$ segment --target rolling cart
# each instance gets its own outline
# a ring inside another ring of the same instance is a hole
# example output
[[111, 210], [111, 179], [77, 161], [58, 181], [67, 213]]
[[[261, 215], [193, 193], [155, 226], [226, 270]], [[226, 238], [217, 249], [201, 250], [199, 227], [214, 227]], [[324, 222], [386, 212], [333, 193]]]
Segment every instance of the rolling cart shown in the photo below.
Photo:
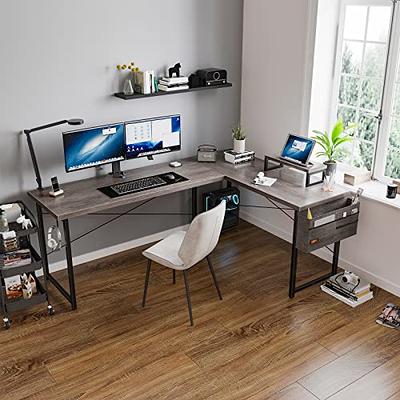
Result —
[[[15, 231], [20, 250], [21, 249], [29, 249], [31, 254], [31, 261], [29, 264], [20, 266], [0, 266], [0, 302], [3, 315], [3, 327], [8, 330], [11, 326], [10, 314], [14, 312], [29, 308], [42, 303], [47, 303], [47, 311], [49, 315], [54, 315], [54, 310], [49, 301], [47, 287], [46, 271], [43, 268], [44, 278], [42, 283], [36, 275], [36, 271], [42, 269], [43, 265], [41, 258], [31, 243], [31, 235], [37, 234], [38, 230], [34, 216], [21, 200], [17, 204], [21, 207], [22, 215], [31, 220], [33, 226], [26, 229], [22, 229], [21, 225], [15, 222], [9, 223], [9, 231]], [[6, 290], [5, 279], [10, 277], [25, 274], [33, 276], [36, 284], [37, 291], [31, 298], [27, 299], [20, 297], [13, 299], [7, 298]], [[5, 250], [2, 236], [0, 234], [0, 253], [4, 253]]]

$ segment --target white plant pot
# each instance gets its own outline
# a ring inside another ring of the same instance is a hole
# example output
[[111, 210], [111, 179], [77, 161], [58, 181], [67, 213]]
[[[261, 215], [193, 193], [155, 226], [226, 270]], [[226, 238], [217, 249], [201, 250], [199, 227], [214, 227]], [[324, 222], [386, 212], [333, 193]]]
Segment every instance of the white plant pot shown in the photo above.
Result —
[[234, 151], [238, 153], [244, 153], [245, 151], [245, 139], [241, 140], [238, 140], [234, 139]]

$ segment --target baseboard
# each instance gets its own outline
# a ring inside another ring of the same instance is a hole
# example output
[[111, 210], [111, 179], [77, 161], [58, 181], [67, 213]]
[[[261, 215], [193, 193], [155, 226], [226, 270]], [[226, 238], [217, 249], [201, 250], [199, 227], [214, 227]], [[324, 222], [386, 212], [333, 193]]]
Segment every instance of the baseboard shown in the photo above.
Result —
[[[187, 229], [188, 225], [184, 225], [150, 235], [136, 239], [112, 246], [105, 248], [97, 250], [73, 257], [74, 266], [92, 261], [101, 258], [115, 254], [138, 247], [158, 241], [177, 231], [183, 230]], [[54, 272], [62, 270], [66, 268], [66, 261], [58, 261], [60, 262], [51, 263], [49, 266], [50, 272]]]
[[[359, 266], [355, 265], [348, 261], [340, 257], [339, 262], [339, 267], [346, 270], [352, 271], [375, 285], [395, 295], [400, 297], [400, 286], [396, 285], [384, 278], [370, 272]], [[240, 218], [290, 243], [292, 242], [292, 236], [291, 232], [286, 231], [264, 220], [253, 215], [247, 211], [240, 211]], [[321, 249], [313, 252], [313, 254], [329, 262], [332, 260], [332, 255], [327, 249]]]

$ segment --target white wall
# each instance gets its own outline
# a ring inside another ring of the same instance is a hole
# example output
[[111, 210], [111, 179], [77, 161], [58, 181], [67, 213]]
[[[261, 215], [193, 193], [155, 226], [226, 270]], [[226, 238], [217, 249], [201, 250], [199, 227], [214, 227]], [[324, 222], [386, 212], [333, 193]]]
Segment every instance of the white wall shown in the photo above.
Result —
[[306, 62], [312, 65], [312, 61], [305, 58], [305, 44], [307, 40], [308, 0], [285, 0], [281, 1], [245, 0], [244, 7], [242, 85], [241, 120], [243, 125], [248, 131], [248, 147], [256, 150], [258, 156], [262, 156], [267, 152], [272, 153], [279, 152], [283, 146], [282, 138], [290, 132], [305, 133], [301, 131], [303, 117], [301, 113], [305, 88], [304, 78], [306, 74], [305, 68]]
[[[310, 46], [315, 46], [309, 32], [315, 32], [317, 12], [310, 21], [314, 9], [312, 0], [288, 0], [280, 1], [244, 0], [244, 11], [242, 111], [241, 116], [243, 125], [248, 131], [249, 148], [257, 149], [257, 155], [262, 157], [266, 153], [273, 153], [280, 150], [288, 132], [301, 132], [302, 121], [311, 116], [307, 106], [308, 100], [302, 95], [311, 89], [311, 83], [307, 78], [312, 70], [310, 55]], [[340, 262], [343, 267], [348, 267], [369, 279], [375, 284], [400, 296], [400, 270], [396, 255], [397, 243], [400, 236], [400, 210], [368, 199], [362, 199], [358, 236], [343, 241]], [[278, 211], [248, 209], [241, 214], [244, 218], [285, 239], [290, 240], [292, 227], [291, 222]], [[243, 204], [266, 204], [266, 200], [259, 196], [243, 192]], [[318, 252], [323, 257], [328, 257], [326, 252]]]
[[[162, 1], [122, 0], [118, 1], [80, 0], [17, 0], [2, 3], [0, 15], [0, 46], [1, 52], [0, 75], [0, 202], [26, 197], [25, 192], [35, 188], [34, 174], [24, 138], [19, 135], [18, 131], [66, 118], [83, 118], [86, 126], [175, 113], [182, 113], [182, 152], [156, 157], [152, 163], [146, 160], [123, 162], [123, 168], [127, 169], [193, 155], [199, 143], [214, 143], [223, 148], [231, 143], [230, 128], [239, 120], [241, 75], [242, 0], [178, 0]], [[234, 88], [140, 100], [124, 101], [113, 97], [111, 93], [121, 90], [121, 74], [116, 71], [115, 64], [135, 61], [141, 68], [161, 71], [180, 60], [185, 74], [207, 66], [226, 67]], [[76, 243], [74, 249], [75, 255], [90, 252], [187, 223], [188, 218], [161, 216], [125, 218]], [[93, 170], [65, 174], [61, 132], [70, 128], [63, 127], [35, 133], [33, 137], [45, 185], [49, 185], [51, 176], [57, 175], [61, 183], [94, 175]], [[189, 196], [162, 199], [144, 210], [187, 211], [190, 206]], [[73, 221], [72, 237], [103, 222], [104, 218], [89, 217]]]
[[[308, 0], [288, 0], [278, 1], [244, 0], [243, 45], [241, 121], [243, 126], [248, 131], [247, 148], [256, 150], [258, 157], [263, 158], [265, 154], [275, 154], [279, 153], [289, 132], [307, 134], [304, 122], [308, 117], [309, 97], [313, 59], [311, 50], [312, 44], [308, 45], [311, 30], [308, 26], [311, 11], [315, 11], [313, 3]], [[280, 212], [275, 210], [243, 209], [242, 216], [257, 225], [287, 239], [291, 237], [289, 233], [291, 226], [290, 220]], [[243, 204], [271, 205], [263, 198], [243, 190], [242, 195]]]

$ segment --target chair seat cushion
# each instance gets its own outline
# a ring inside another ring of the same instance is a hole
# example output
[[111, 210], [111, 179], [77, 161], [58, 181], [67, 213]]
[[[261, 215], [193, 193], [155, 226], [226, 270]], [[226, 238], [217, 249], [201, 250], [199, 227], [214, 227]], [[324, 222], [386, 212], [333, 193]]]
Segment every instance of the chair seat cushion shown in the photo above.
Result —
[[179, 231], [174, 233], [147, 249], [142, 253], [145, 257], [154, 261], [162, 265], [172, 269], [181, 270], [185, 269], [184, 263], [179, 256], [178, 253], [186, 233], [185, 231]]

